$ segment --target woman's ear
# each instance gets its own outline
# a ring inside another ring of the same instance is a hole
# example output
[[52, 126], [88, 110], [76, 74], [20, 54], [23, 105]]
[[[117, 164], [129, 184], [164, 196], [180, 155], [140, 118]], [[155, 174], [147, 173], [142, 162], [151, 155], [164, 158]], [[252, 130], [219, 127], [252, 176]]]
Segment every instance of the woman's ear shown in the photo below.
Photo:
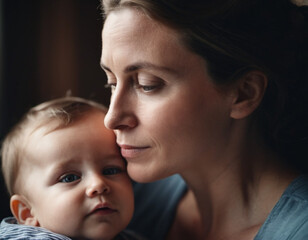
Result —
[[10, 205], [11, 211], [14, 216], [17, 220], [19, 224], [22, 224], [32, 226], [39, 226], [39, 223], [35, 216], [32, 215], [31, 211], [31, 207], [28, 202], [24, 196], [15, 194], [15, 195], [12, 196], [10, 200]]
[[234, 100], [232, 106], [230, 116], [234, 119], [242, 119], [250, 115], [260, 104], [263, 98], [265, 91], [267, 87], [268, 80], [266, 75], [260, 71], [254, 70], [247, 73], [237, 81], [235, 88]]

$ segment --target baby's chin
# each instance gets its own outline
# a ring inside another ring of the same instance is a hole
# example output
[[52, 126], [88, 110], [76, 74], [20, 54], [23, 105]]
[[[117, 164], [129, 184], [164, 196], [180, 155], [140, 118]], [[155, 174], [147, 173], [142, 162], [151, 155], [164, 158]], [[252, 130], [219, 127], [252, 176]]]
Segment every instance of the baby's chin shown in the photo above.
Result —
[[66, 236], [74, 240], [110, 240], [114, 239], [117, 235], [125, 229], [129, 223], [132, 217], [133, 213], [133, 208], [131, 213], [123, 212], [120, 214], [116, 214], [110, 217], [105, 217], [95, 216], [88, 221], [78, 227], [79, 228], [74, 231], [72, 227], [69, 232], [59, 233]]

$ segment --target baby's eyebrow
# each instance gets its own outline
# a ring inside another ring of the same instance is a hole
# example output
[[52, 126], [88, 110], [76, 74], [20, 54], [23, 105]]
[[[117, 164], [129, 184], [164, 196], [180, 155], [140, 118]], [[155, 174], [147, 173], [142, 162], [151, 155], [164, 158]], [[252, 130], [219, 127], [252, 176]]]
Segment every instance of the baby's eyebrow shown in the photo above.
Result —
[[76, 167], [81, 165], [82, 163], [80, 159], [72, 159], [68, 158], [70, 159], [64, 159], [60, 161], [59, 161], [55, 164], [54, 164], [52, 168], [53, 172], [59, 171]]
[[[86, 160], [77, 158], [67, 158], [69, 159], [64, 159], [55, 164], [54, 165], [52, 168], [54, 172], [57, 171], [67, 170], [71, 169], [75, 169], [82, 166]], [[103, 165], [106, 163], [111, 163], [115, 161], [121, 161], [125, 162], [125, 161], [120, 154], [121, 153], [113, 153], [106, 155], [101, 158], [100, 157], [101, 164], [98, 165]]]
[[101, 161], [105, 161], [103, 162], [108, 163], [115, 161], [119, 161], [118, 160], [122, 162], [122, 161], [125, 162], [125, 160], [121, 155], [115, 154], [111, 154], [107, 156], [102, 159]]

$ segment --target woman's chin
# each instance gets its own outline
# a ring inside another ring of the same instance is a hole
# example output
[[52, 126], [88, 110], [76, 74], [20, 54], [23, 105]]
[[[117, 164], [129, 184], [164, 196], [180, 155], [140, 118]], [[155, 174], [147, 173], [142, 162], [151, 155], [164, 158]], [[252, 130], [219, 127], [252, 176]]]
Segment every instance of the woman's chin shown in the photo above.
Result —
[[162, 179], [171, 175], [164, 175], [160, 174], [164, 171], [158, 171], [158, 169], [153, 169], [152, 167], [150, 168], [146, 166], [133, 163], [128, 163], [127, 168], [128, 175], [135, 181], [141, 183], [147, 183]]

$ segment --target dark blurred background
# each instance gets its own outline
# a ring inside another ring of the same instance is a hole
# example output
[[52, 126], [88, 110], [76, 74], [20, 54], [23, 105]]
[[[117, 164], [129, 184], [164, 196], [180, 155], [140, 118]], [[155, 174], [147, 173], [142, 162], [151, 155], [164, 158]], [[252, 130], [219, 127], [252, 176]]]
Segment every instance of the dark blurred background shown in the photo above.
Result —
[[[99, 65], [101, 46], [101, 33], [102, 23], [101, 12], [99, 8], [99, 0], [0, 0], [0, 137], [1, 141], [8, 131], [29, 108], [41, 102], [65, 95], [67, 91], [71, 90], [73, 95], [88, 98], [109, 105], [109, 90], [104, 89], [105, 76]], [[9, 206], [9, 199], [5, 189], [1, 174], [0, 191], [0, 219], [10, 215]]]

